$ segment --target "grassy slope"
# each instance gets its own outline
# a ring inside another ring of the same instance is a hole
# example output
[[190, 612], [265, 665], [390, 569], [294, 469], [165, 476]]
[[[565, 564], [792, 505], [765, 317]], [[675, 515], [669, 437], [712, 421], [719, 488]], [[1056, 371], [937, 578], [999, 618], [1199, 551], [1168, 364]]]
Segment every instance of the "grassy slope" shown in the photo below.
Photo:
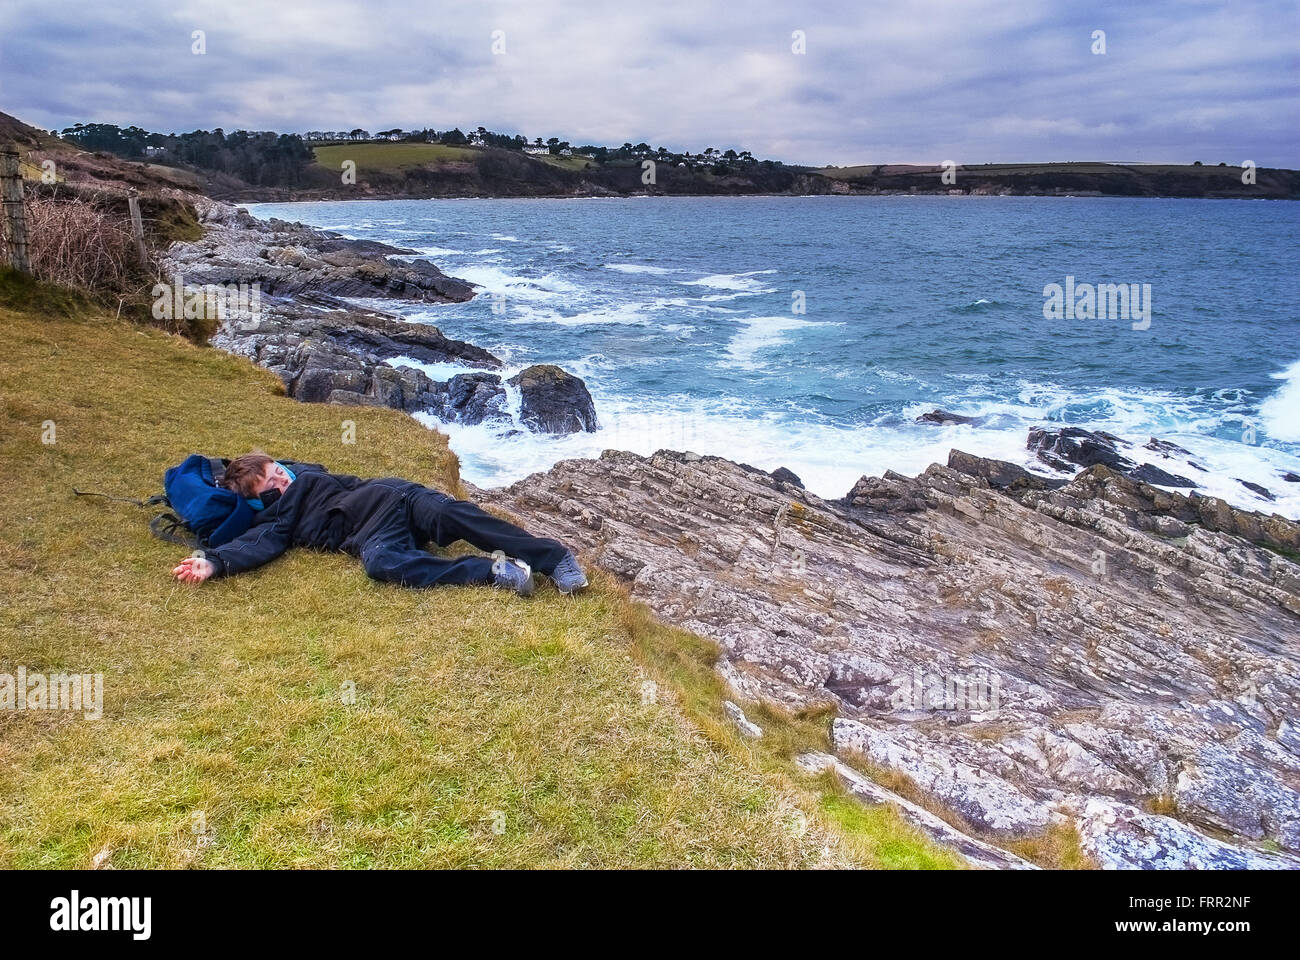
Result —
[[[698, 638], [657, 624], [604, 575], [578, 600], [563, 599], [548, 586], [528, 601], [479, 587], [417, 592], [369, 581], [351, 557], [295, 552], [256, 573], [196, 588], [176, 585], [166, 573], [185, 550], [149, 537], [145, 512], [129, 505], [74, 498], [70, 486], [140, 496], [157, 489], [162, 468], [192, 451], [231, 454], [254, 446], [364, 475], [397, 474], [455, 490], [458, 465], [444, 438], [395, 411], [299, 404], [284, 397], [275, 377], [239, 359], [161, 333], [86, 315], [83, 306], [0, 278], [0, 635], [0, 671], [103, 672], [104, 719], [40, 711], [0, 712], [0, 867], [87, 867], [102, 850], [114, 866], [804, 866], [829, 863], [915, 867], [960, 865], [900, 822], [892, 810], [849, 806], [832, 782], [791, 779], [787, 757], [798, 748], [825, 743], [825, 719], [759, 715], [770, 734], [757, 744], [741, 741], [722, 717], [712, 647]], [[356, 445], [340, 443], [341, 419], [356, 420]], [[40, 442], [46, 420], [56, 424], [55, 444]], [[339, 696], [346, 681], [356, 684], [355, 706]], [[654, 698], [643, 696], [647, 676], [658, 684]], [[194, 834], [200, 811], [211, 833]]]

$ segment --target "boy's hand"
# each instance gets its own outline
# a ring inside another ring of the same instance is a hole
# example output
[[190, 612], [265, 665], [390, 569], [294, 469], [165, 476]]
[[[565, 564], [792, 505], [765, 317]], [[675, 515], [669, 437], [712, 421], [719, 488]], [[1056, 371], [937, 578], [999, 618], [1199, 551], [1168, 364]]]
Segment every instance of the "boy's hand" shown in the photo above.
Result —
[[172, 575], [183, 582], [200, 584], [210, 578], [216, 570], [212, 562], [204, 558], [191, 556], [186, 558], [176, 567], [172, 571]]

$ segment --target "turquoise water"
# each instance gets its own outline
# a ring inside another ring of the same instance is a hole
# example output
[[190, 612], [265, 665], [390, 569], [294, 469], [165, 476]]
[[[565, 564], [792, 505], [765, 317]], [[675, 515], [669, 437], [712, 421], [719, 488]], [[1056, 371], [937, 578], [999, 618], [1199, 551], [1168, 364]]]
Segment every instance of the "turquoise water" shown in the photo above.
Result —
[[[1267, 508], [1300, 516], [1300, 484], [1283, 483], [1279, 471], [1300, 469], [1300, 204], [1284, 202], [1085, 198], [853, 197], [368, 201], [252, 205], [249, 210], [416, 249], [448, 273], [482, 285], [481, 295], [465, 305], [379, 304], [495, 351], [513, 366], [553, 361], [586, 378], [604, 427], [594, 437], [504, 439], [485, 427], [448, 429], [469, 479], [484, 486], [511, 481], [563, 459], [615, 447], [650, 452], [662, 446], [723, 455], [768, 469], [788, 465], [821, 495], [840, 496], [864, 473], [915, 472], [946, 456], [950, 447], [1027, 463], [1024, 438], [1030, 425], [1052, 422], [1105, 429], [1141, 444], [1151, 435], [1187, 446], [1216, 476], [1207, 487], [1243, 505], [1265, 508], [1236, 478], [1259, 482], [1283, 498]], [[1132, 319], [1044, 319], [1044, 288], [1074, 282], [1150, 284], [1150, 326], [1134, 330]], [[936, 407], [985, 418], [978, 426], [933, 427], [912, 422], [917, 414]]]

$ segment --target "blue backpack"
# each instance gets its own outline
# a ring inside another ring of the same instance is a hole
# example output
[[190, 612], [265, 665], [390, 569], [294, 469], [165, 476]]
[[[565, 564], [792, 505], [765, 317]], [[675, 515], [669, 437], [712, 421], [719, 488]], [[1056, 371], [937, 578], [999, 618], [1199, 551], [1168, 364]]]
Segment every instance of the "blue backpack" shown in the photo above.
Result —
[[177, 529], [182, 526], [194, 534], [198, 546], [215, 547], [230, 541], [245, 532], [252, 524], [254, 511], [247, 501], [237, 493], [218, 485], [225, 471], [226, 461], [195, 454], [188, 457], [179, 465], [168, 469], [163, 476], [166, 501], [174, 513], [157, 515], [150, 524], [151, 531], [164, 539], [175, 540], [178, 536]]
[[[219, 485], [230, 460], [193, 454], [178, 465], [166, 470], [164, 476], [164, 492], [142, 500], [71, 488], [77, 497], [99, 497], [142, 507], [163, 506], [171, 509], [153, 517], [149, 524], [150, 531], [160, 539], [194, 548], [217, 547], [236, 538], [249, 529], [255, 517], [254, 504], [261, 510], [260, 501], [250, 502], [235, 492]], [[324, 470], [322, 465], [285, 460], [278, 462], [287, 469], [290, 463], [294, 472], [313, 469]]]

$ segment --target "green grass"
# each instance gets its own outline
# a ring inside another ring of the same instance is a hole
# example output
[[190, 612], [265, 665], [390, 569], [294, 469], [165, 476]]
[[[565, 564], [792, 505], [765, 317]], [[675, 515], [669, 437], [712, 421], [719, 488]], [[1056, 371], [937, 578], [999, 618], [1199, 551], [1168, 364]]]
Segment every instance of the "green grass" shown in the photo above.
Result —
[[481, 155], [480, 151], [469, 148], [426, 143], [382, 142], [360, 142], [355, 144], [344, 144], [324, 146], [314, 148], [317, 165], [333, 171], [340, 170], [344, 161], [350, 160], [357, 164], [357, 173], [378, 172], [396, 172], [411, 168], [461, 161], [473, 161]]
[[[252, 574], [195, 587], [174, 583], [168, 571], [186, 551], [149, 536], [146, 512], [130, 505], [73, 497], [71, 487], [139, 497], [159, 489], [161, 470], [193, 451], [230, 455], [254, 447], [363, 475], [397, 474], [459, 493], [458, 465], [443, 436], [392, 410], [300, 404], [284, 396], [278, 379], [248, 362], [158, 331], [92, 315], [75, 296], [0, 278], [0, 670], [103, 673], [103, 719], [49, 711], [0, 711], [0, 867], [88, 867], [97, 854], [116, 867], [658, 867], [957, 866], [959, 859], [915, 834], [888, 807], [854, 816], [825, 800], [835, 785], [793, 774], [788, 758], [801, 746], [826, 743], [825, 717], [787, 717], [746, 705], [770, 733], [757, 744], [741, 740], [724, 718], [712, 644], [657, 622], [610, 577], [596, 571], [592, 589], [572, 600], [546, 586], [528, 600], [479, 587], [418, 591], [371, 582], [351, 557], [297, 551]], [[356, 421], [356, 444], [341, 443], [344, 419]], [[41, 442], [47, 420], [54, 423], [54, 443]], [[356, 688], [356, 703], [344, 703], [345, 684]]]

